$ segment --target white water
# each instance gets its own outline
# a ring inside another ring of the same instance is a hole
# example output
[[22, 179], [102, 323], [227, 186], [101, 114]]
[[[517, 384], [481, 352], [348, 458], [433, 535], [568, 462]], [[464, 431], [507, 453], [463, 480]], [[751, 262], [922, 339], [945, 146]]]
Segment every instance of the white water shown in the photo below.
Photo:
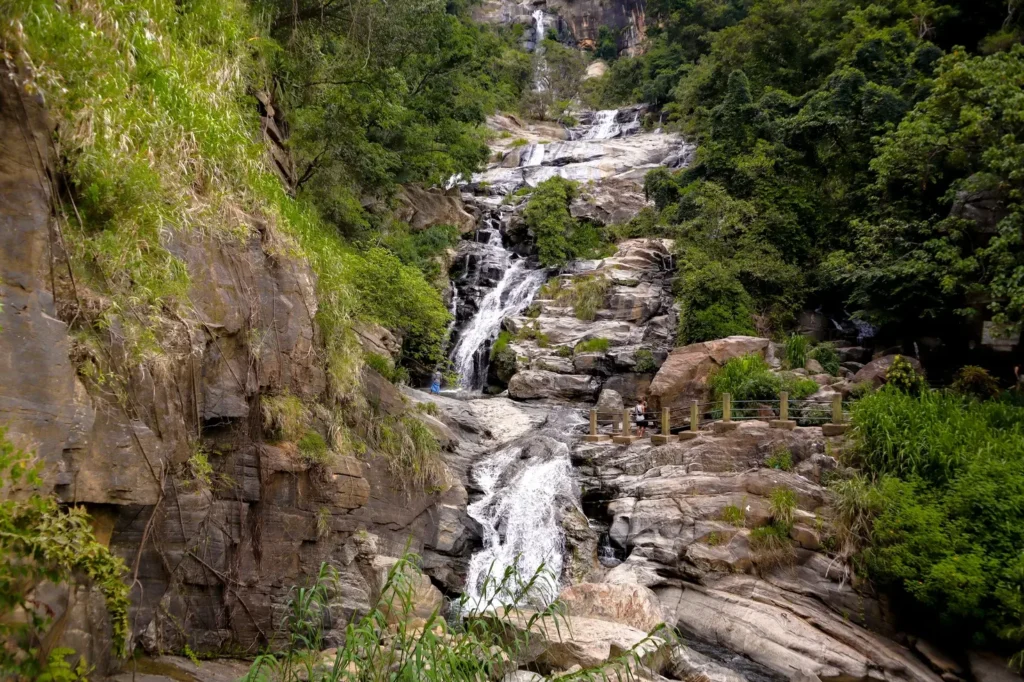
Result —
[[452, 359], [463, 386], [469, 389], [480, 388], [485, 377], [478, 375], [477, 356], [483, 345], [497, 336], [503, 319], [520, 314], [530, 303], [545, 279], [545, 271], [541, 269], [527, 269], [526, 263], [522, 259], [509, 262], [509, 255], [500, 244], [500, 235], [498, 248], [507, 266], [498, 284], [484, 296], [475, 315], [466, 325], [452, 354]]
[[[511, 477], [504, 475], [517, 465], [523, 452], [523, 447], [510, 446], [497, 451], [474, 467], [473, 480], [483, 492], [483, 498], [467, 507], [468, 514], [481, 524], [484, 547], [471, 557], [466, 584], [469, 610], [481, 610], [489, 604], [496, 606], [515, 601], [523, 584], [543, 569], [531, 591], [526, 596], [526, 603], [539, 608], [548, 605], [558, 596], [564, 549], [564, 534], [559, 522], [559, 507], [564, 501], [575, 497], [568, 445], [543, 436], [550, 444], [545, 453], [532, 457]], [[515, 579], [503, 582], [505, 570], [515, 568]]]
[[616, 118], [619, 110], [602, 110], [597, 112], [596, 121], [583, 137], [584, 140], [603, 140], [610, 139], [620, 132], [619, 126], [616, 123]]
[[[534, 50], [536, 54], [543, 55], [543, 49], [542, 44], [545, 38], [544, 13], [542, 9], [537, 9], [533, 13], [535, 36], [535, 45]], [[543, 92], [547, 90], [548, 78], [548, 67], [546, 61], [542, 56], [535, 75], [534, 86], [534, 90], [538, 92]]]
[[546, 145], [537, 143], [529, 146], [520, 165], [523, 167], [532, 167], [541, 166], [544, 158]]

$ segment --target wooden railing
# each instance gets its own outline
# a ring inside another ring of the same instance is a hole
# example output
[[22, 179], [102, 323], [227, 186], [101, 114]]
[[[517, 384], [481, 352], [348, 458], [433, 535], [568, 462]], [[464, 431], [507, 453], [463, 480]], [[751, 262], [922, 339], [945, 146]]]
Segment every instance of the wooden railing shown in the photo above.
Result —
[[[756, 420], [767, 421], [772, 428], [791, 429], [801, 426], [822, 426], [826, 436], [842, 435], [848, 428], [848, 406], [839, 394], [834, 395], [830, 404], [811, 400], [790, 400], [787, 392], [780, 392], [778, 400], [759, 400], [733, 401], [730, 394], [723, 394], [720, 399], [710, 402], [692, 401], [689, 407], [665, 407], [659, 412], [649, 412], [642, 415], [653, 443], [659, 444], [695, 438], [702, 431], [711, 430], [717, 433], [727, 432], [737, 427], [739, 422]], [[591, 408], [589, 431], [585, 439], [591, 442], [613, 441], [619, 443], [631, 443], [640, 438], [636, 424], [637, 416], [632, 409], [625, 409], [620, 412], [601, 412]]]

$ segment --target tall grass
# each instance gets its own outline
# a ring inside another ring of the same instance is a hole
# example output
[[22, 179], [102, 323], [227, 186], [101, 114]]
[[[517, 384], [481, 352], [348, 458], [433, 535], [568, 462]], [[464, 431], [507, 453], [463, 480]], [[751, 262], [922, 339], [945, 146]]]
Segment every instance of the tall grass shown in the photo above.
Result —
[[976, 402], [952, 394], [925, 390], [917, 397], [887, 387], [856, 402], [853, 411], [853, 436], [855, 440], [855, 462], [872, 475], [889, 474], [905, 478], [915, 476], [939, 483], [951, 480], [971, 459], [993, 457], [1024, 460], [1024, 410], [999, 401]]
[[[562, 605], [557, 602], [538, 611], [529, 610], [526, 599], [540, 581], [555, 579], [542, 567], [525, 581], [510, 568], [483, 593], [507, 595], [510, 601], [498, 604], [493, 598], [484, 604], [470, 605], [465, 597], [449, 605], [447, 615], [436, 609], [425, 618], [415, 618], [416, 605], [413, 579], [417, 571], [415, 555], [406, 554], [391, 568], [381, 594], [369, 612], [346, 625], [343, 644], [326, 657], [322, 652], [326, 645], [324, 623], [330, 623], [331, 602], [339, 588], [337, 571], [324, 563], [312, 586], [294, 589], [277, 636], [281, 651], [264, 653], [256, 659], [242, 682], [475, 682], [498, 679], [515, 670], [528, 652], [536, 648], [538, 639], [554, 641], [570, 635], [571, 624]], [[636, 680], [644, 667], [643, 654], [654, 634], [615, 658], [602, 669], [581, 670], [559, 678], [568, 681], [613, 679]]]
[[786, 366], [790, 369], [796, 369], [803, 368], [806, 364], [810, 347], [810, 338], [797, 334], [793, 334], [785, 341], [784, 348], [784, 359]]

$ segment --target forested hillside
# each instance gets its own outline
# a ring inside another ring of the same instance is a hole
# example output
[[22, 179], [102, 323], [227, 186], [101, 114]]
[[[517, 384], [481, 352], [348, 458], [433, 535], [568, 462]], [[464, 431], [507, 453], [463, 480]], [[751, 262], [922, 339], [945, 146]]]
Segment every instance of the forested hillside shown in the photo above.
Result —
[[586, 84], [591, 96], [606, 104], [645, 100], [663, 107], [657, 120], [697, 136], [698, 162], [682, 174], [654, 173], [647, 182], [658, 209], [639, 218], [634, 230], [680, 237], [684, 245], [684, 297], [697, 302], [702, 294], [688, 289], [691, 279], [716, 281], [717, 295], [694, 306], [719, 306], [714, 313], [692, 310], [708, 331], [683, 332], [686, 340], [751, 330], [750, 311], [764, 327], [786, 326], [801, 307], [822, 307], [840, 319], [846, 313], [881, 327], [891, 338], [936, 336], [958, 349], [977, 334], [983, 319], [1018, 325], [1024, 306], [1020, 168], [1024, 74], [1020, 8], [1016, 2], [851, 2], [652, 0], [648, 3], [648, 48], [642, 57], [617, 59], [603, 80]]

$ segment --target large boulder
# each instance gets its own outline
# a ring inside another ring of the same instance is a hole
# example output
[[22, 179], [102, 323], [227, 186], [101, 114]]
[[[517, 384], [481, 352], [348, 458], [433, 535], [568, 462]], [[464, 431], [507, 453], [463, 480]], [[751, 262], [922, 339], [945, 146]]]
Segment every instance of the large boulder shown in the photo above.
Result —
[[971, 674], [976, 682], [1024, 682], [1024, 677], [1010, 669], [1008, 661], [997, 655], [988, 652], [970, 651], [968, 655], [968, 661]]
[[734, 336], [726, 338], [693, 344], [673, 350], [660, 368], [650, 386], [649, 394], [654, 400], [654, 407], [683, 407], [693, 400], [704, 400], [707, 396], [707, 381], [712, 372], [731, 359], [754, 353], [764, 355], [769, 345], [769, 339], [747, 336]]
[[585, 617], [625, 624], [642, 631], [651, 632], [665, 621], [661, 605], [656, 595], [650, 589], [640, 585], [611, 584], [607, 583], [582, 583], [565, 588], [559, 596], [559, 600], [564, 603], [569, 614], [574, 617]]
[[551, 399], [569, 401], [579, 400], [586, 401], [594, 400], [601, 384], [594, 376], [568, 375], [542, 370], [530, 370], [518, 372], [509, 383], [509, 396], [517, 400]]
[[660, 588], [657, 592], [678, 626], [705, 641], [715, 642], [791, 679], [806, 675], [818, 679], [939, 682], [940, 678], [906, 649], [850, 622], [814, 599], [782, 590], [750, 576], [734, 576], [718, 589], [694, 585]]
[[869, 382], [876, 387], [883, 385], [886, 380], [886, 375], [889, 369], [897, 357], [901, 357], [908, 361], [917, 373], [922, 373], [922, 364], [916, 359], [908, 356], [892, 355], [887, 355], [871, 361], [859, 370], [856, 373], [850, 382], [852, 385]]
[[396, 213], [398, 218], [409, 224], [414, 231], [421, 231], [437, 225], [454, 225], [463, 235], [476, 228], [476, 218], [465, 209], [457, 189], [447, 191], [437, 188], [425, 188], [411, 184], [400, 187], [397, 198], [399, 204]]
[[597, 412], [602, 415], [621, 415], [624, 408], [624, 404], [622, 396], [615, 390], [606, 387], [602, 389], [596, 405]]

